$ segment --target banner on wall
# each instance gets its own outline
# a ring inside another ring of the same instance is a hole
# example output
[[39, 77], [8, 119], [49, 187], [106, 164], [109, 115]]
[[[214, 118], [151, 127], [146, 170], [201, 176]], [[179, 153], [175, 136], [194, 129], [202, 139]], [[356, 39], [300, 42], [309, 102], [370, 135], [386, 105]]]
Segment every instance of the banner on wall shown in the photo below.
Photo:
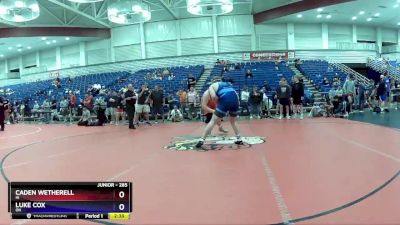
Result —
[[60, 73], [59, 71], [53, 71], [49, 72], [49, 77], [51, 78], [55, 78], [59, 77]]
[[282, 52], [265, 51], [263, 52], [257, 52], [243, 53], [243, 60], [268, 60], [287, 59], [294, 59], [295, 57], [295, 53], [294, 51]]

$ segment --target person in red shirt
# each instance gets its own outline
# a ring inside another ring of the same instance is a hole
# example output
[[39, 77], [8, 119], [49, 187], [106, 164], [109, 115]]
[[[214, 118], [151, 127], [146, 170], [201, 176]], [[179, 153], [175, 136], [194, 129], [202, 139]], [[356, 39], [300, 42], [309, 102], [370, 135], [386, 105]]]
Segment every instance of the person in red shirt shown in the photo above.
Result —
[[[201, 105], [202, 103], [202, 109], [206, 118], [205, 121], [206, 124], [208, 124], [211, 120], [213, 114], [217, 106], [217, 102], [216, 101], [211, 99], [211, 96], [208, 91], [205, 91], [203, 95]], [[219, 129], [218, 130], [223, 133], [228, 133], [228, 131], [223, 128], [222, 124], [222, 120], [219, 120], [217, 123]]]
[[89, 94], [86, 94], [84, 100], [84, 106], [89, 109], [90, 112], [93, 108], [93, 96]]
[[76, 107], [76, 103], [77, 99], [75, 95], [71, 92], [70, 93], [70, 99], [69, 97], [70, 101], [70, 106], [71, 108], [75, 108]]

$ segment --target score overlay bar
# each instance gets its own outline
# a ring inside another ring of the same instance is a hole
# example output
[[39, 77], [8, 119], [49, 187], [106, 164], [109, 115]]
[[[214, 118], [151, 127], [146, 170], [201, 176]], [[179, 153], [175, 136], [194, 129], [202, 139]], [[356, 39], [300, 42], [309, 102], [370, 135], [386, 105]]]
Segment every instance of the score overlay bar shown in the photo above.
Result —
[[[12, 213], [12, 217], [22, 217], [27, 218], [27, 216], [34, 217], [44, 217], [60, 219], [80, 219], [81, 215], [90, 217], [91, 214], [99, 216], [103, 219], [116, 218], [122, 219], [129, 218], [129, 213], [132, 212], [132, 182], [9, 182], [9, 212]], [[116, 216], [109, 216], [110, 212], [122, 215]]]

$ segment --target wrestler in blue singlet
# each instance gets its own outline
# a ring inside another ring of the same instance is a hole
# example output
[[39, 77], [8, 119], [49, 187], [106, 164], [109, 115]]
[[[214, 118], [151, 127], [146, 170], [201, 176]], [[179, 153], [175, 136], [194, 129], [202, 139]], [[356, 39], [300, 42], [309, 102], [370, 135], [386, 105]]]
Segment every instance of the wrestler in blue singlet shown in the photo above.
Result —
[[215, 115], [219, 117], [219, 118], [223, 118], [229, 112], [230, 117], [235, 117], [238, 115], [239, 103], [238, 96], [236, 92], [230, 83], [224, 82], [218, 82], [218, 89], [216, 92], [216, 94], [218, 98], [218, 104], [215, 113]]

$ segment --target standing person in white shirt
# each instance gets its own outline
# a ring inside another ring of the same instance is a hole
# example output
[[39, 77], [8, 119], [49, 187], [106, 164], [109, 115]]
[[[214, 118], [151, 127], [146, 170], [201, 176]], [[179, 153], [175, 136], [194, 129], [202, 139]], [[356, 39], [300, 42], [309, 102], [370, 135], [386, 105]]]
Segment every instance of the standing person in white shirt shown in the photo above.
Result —
[[243, 89], [240, 94], [240, 98], [241, 102], [240, 100], [241, 110], [241, 114], [243, 114], [244, 110], [244, 108], [247, 112], [247, 114], [250, 114], [248, 106], [248, 102], [250, 94], [248, 90], [248, 87], [246, 86], [244, 86]]
[[187, 95], [187, 101], [189, 105], [189, 112], [188, 116], [189, 120], [192, 120], [193, 118], [193, 113], [197, 113], [196, 112], [195, 108], [197, 104], [198, 95], [196, 91], [193, 86], [191, 86]]
[[267, 92], [265, 87], [263, 87], [261, 91], [263, 95], [262, 110], [262, 114], [266, 116], [267, 118], [271, 117], [270, 110], [272, 108], [273, 104], [272, 100], [268, 97]]

